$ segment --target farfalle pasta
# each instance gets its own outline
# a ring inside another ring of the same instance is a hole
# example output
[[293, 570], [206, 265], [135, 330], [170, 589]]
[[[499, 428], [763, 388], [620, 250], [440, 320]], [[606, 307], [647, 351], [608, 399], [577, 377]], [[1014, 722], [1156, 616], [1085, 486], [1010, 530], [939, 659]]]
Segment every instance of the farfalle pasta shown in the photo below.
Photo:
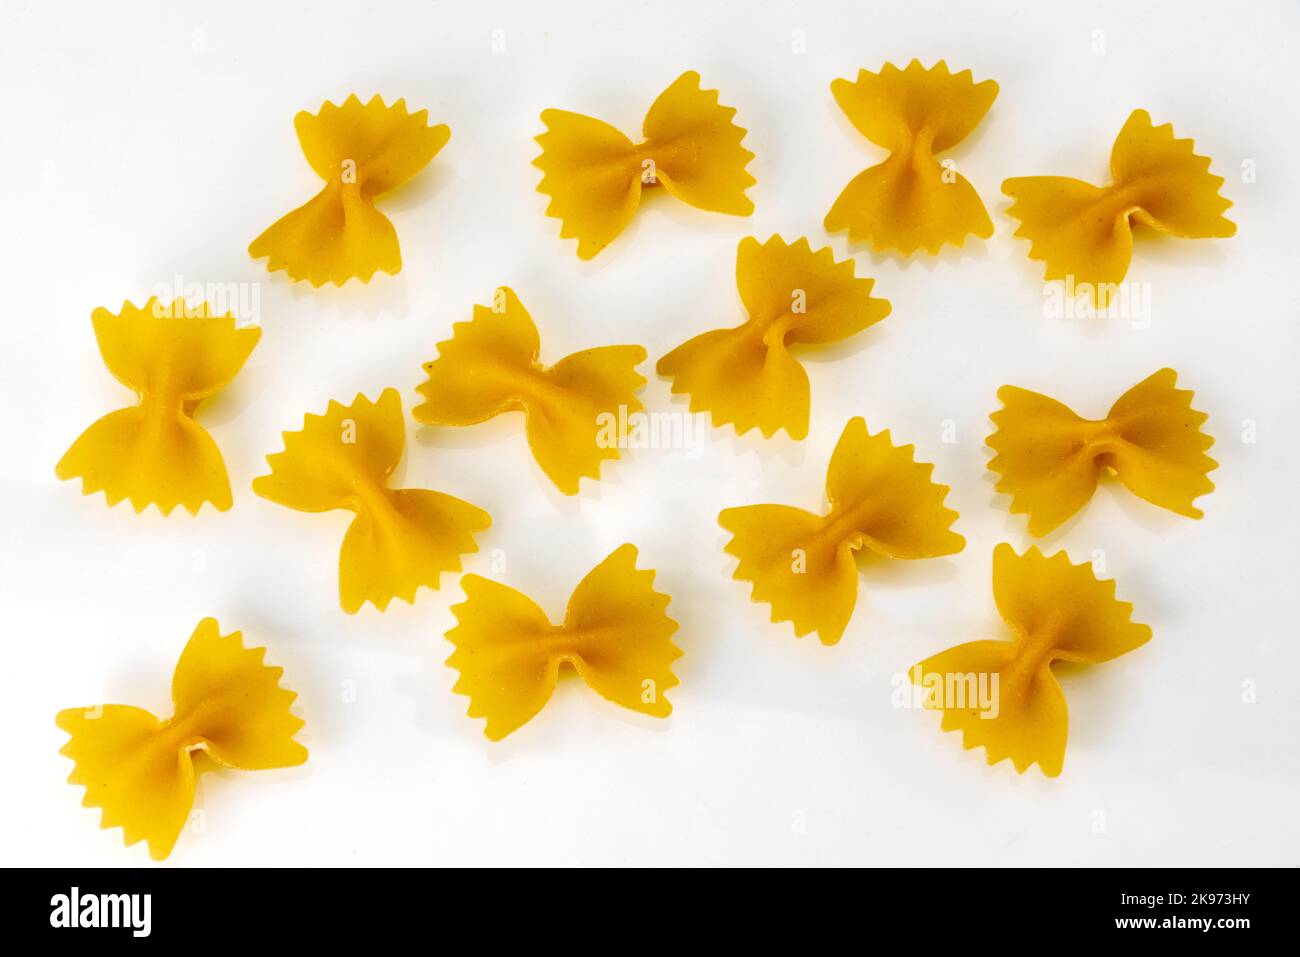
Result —
[[85, 787], [84, 806], [102, 808], [101, 828], [122, 827], [126, 846], [145, 840], [154, 860], [168, 857], [193, 810], [197, 773], [214, 765], [248, 771], [283, 768], [304, 764], [309, 752], [293, 738], [305, 723], [290, 712], [297, 694], [280, 686], [281, 668], [264, 664], [265, 648], [245, 648], [239, 631], [222, 636], [217, 620], [208, 617], [199, 623], [180, 656], [172, 681], [173, 715], [165, 721], [140, 708], [114, 704], [64, 710], [57, 715], [57, 725], [71, 737], [60, 752], [75, 763], [68, 782]]
[[886, 317], [892, 308], [887, 300], [871, 297], [874, 279], [856, 277], [854, 261], [836, 262], [829, 246], [813, 252], [806, 237], [790, 244], [774, 234], [765, 244], [750, 236], [739, 243], [736, 267], [737, 286], [750, 318], [740, 327], [714, 330], [692, 338], [658, 360], [657, 373], [673, 378], [672, 392], [689, 394], [691, 411], [709, 411], [715, 426], [732, 424], [740, 435], [756, 427], [767, 437], [782, 429], [797, 440], [807, 436], [811, 393], [807, 373], [788, 347], [823, 344], [848, 338]]
[[1144, 645], [1152, 636], [1150, 627], [1131, 621], [1132, 604], [1117, 600], [1114, 580], [1098, 580], [1090, 564], [1073, 565], [1063, 550], [1047, 558], [1034, 546], [1021, 556], [1007, 543], [996, 547], [993, 558], [993, 591], [998, 610], [1014, 635], [1013, 641], [983, 640], [959, 645], [922, 661], [911, 669], [908, 677], [923, 692], [922, 703], [926, 708], [943, 711], [942, 730], [961, 730], [965, 749], [984, 747], [990, 766], [1009, 757], [1019, 773], [1036, 763], [1049, 778], [1061, 774], [1068, 731], [1066, 699], [1052, 669], [1053, 661], [1092, 664], [1108, 661]]
[[1021, 222], [1015, 236], [1031, 240], [1029, 257], [1045, 262], [1047, 280], [1072, 278], [1075, 288], [1090, 291], [1098, 304], [1105, 306], [1128, 271], [1132, 255], [1134, 222], [1181, 238], [1224, 238], [1234, 236], [1237, 227], [1222, 214], [1233, 204], [1218, 193], [1225, 180], [1209, 172], [1210, 158], [1195, 154], [1193, 140], [1175, 138], [1171, 123], [1155, 127], [1146, 110], [1133, 111], [1114, 142], [1110, 160], [1112, 183], [1104, 188], [1069, 177], [1039, 176], [1007, 179], [1002, 191], [1014, 200], [1007, 213]]
[[327, 100], [316, 115], [303, 110], [295, 118], [295, 127], [305, 158], [326, 185], [313, 199], [278, 220], [251, 243], [248, 250], [253, 259], [267, 259], [269, 271], [286, 270], [291, 280], [307, 280], [316, 288], [329, 281], [340, 286], [353, 277], [367, 283], [377, 270], [394, 275], [402, 269], [398, 237], [392, 223], [374, 207], [374, 198], [403, 184], [424, 168], [451, 138], [447, 125], [429, 125], [427, 109], [410, 114], [402, 98], [389, 106], [377, 95], [364, 105], [354, 93], [340, 107]]
[[1028, 515], [1028, 531], [1035, 536], [1045, 536], [1081, 509], [1092, 498], [1100, 478], [1110, 472], [1136, 496], [1187, 517], [1200, 518], [1203, 513], [1192, 502], [1215, 488], [1207, 476], [1218, 464], [1205, 453], [1215, 440], [1200, 429], [1208, 416], [1191, 408], [1192, 391], [1176, 389], [1176, 371], [1166, 368], [1154, 373], [1119, 397], [1103, 420], [1083, 419], [1055, 399], [1014, 386], [1003, 386], [997, 393], [1004, 406], [990, 416], [997, 429], [985, 441], [996, 453], [988, 468], [1000, 476], [995, 489], [1012, 497], [1011, 513]]
[[949, 488], [932, 482], [932, 465], [915, 461], [912, 446], [893, 446], [888, 429], [871, 436], [862, 417], [850, 419], [831, 457], [825, 486], [830, 508], [821, 515], [790, 506], [768, 504], [729, 508], [719, 514], [719, 524], [733, 536], [724, 549], [740, 561], [733, 577], [752, 583], [752, 600], [771, 605], [771, 621], [791, 621], [798, 638], [815, 631], [824, 645], [836, 644], [840, 640], [857, 602], [858, 570], [853, 552], [864, 547], [889, 558], [920, 559], [961, 552], [966, 540], [950, 528], [959, 515], [943, 504]]
[[644, 347], [634, 345], [598, 347], [577, 352], [548, 367], [539, 363], [540, 343], [537, 327], [512, 290], [504, 286], [497, 290], [491, 306], [475, 305], [472, 321], [454, 324], [452, 338], [438, 344], [438, 357], [423, 366], [429, 378], [417, 388], [424, 400], [412, 413], [420, 423], [442, 426], [464, 426], [480, 423], [512, 410], [524, 412], [527, 441], [536, 461], [557, 488], [569, 495], [578, 494], [580, 478], [598, 479], [602, 461], [619, 458], [619, 438], [608, 426], [642, 410], [635, 393], [647, 382], [635, 369], [647, 357]]
[[862, 172], [846, 186], [825, 218], [824, 226], [831, 233], [847, 230], [851, 241], [868, 241], [877, 250], [895, 249], [908, 256], [920, 248], [933, 255], [945, 244], [963, 245], [968, 235], [986, 238], [993, 234], [993, 225], [979, 196], [950, 160], [942, 162], [935, 156], [959, 144], [978, 126], [998, 94], [998, 84], [991, 80], [975, 83], [970, 69], [953, 75], [943, 60], [926, 70], [915, 58], [903, 71], [887, 62], [878, 74], [861, 69], [856, 80], [836, 79], [831, 87], [835, 99], [854, 126], [871, 142], [891, 152], [883, 162]]
[[339, 557], [340, 604], [347, 613], [355, 613], [368, 601], [383, 611], [395, 597], [412, 604], [421, 585], [437, 590], [442, 573], [461, 570], [461, 556], [478, 550], [473, 536], [491, 526], [489, 513], [462, 500], [434, 490], [389, 488], [388, 482], [404, 451], [405, 423], [399, 392], [386, 388], [375, 403], [360, 394], [348, 407], [331, 400], [324, 415], [307, 414], [301, 431], [283, 433], [284, 451], [266, 457], [272, 472], [253, 481], [256, 494], [285, 506], [310, 513], [344, 508], [356, 514], [343, 539]]
[[547, 109], [540, 115], [547, 131], [535, 138], [543, 151], [533, 162], [544, 174], [537, 190], [551, 198], [546, 213], [562, 221], [561, 238], [578, 240], [578, 258], [589, 261], [610, 244], [630, 222], [639, 205], [643, 189], [661, 185], [676, 198], [699, 209], [743, 216], [753, 213], [753, 203], [744, 192], [756, 182], [745, 168], [754, 155], [741, 145], [747, 131], [734, 122], [735, 109], [720, 104], [717, 90], [703, 90], [698, 72], [685, 72], [654, 101], [644, 120], [641, 144], [635, 144], [619, 130], [595, 118], [559, 109]]
[[534, 717], [552, 696], [562, 664], [570, 664], [593, 690], [615, 704], [655, 717], [667, 717], [673, 708], [664, 694], [678, 683], [670, 668], [681, 652], [670, 640], [678, 624], [666, 615], [670, 597], [653, 590], [654, 571], [636, 569], [637, 548], [627, 543], [618, 548], [584, 577], [571, 595], [562, 625], [552, 625], [545, 612], [526, 596], [502, 584], [469, 573], [460, 580], [467, 600], [451, 608], [459, 623], [445, 636], [457, 648], [446, 663], [460, 674], [453, 690], [470, 698], [469, 717], [486, 719], [485, 734], [491, 740], [501, 740]]
[[214, 440], [193, 416], [201, 403], [227, 386], [244, 364], [261, 337], [257, 327], [238, 328], [234, 316], [215, 316], [207, 303], [192, 307], [180, 298], [167, 305], [152, 297], [141, 309], [126, 301], [117, 316], [102, 307], [93, 311], [92, 323], [104, 363], [116, 379], [139, 396], [139, 404], [105, 415], [83, 432], [56, 465], [56, 475], [63, 480], [81, 478], [84, 495], [103, 491], [110, 506], [127, 498], [138, 513], [153, 503], [165, 516], [179, 505], [196, 514], [205, 502], [224, 512], [233, 502], [224, 460]]

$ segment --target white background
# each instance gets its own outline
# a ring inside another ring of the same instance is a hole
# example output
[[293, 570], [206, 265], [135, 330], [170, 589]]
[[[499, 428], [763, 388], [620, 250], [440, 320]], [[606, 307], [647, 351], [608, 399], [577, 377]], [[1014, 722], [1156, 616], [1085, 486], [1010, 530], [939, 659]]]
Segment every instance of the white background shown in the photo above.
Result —
[[[0, 595], [4, 682], [0, 853], [7, 864], [148, 864], [80, 804], [52, 717], [62, 707], [121, 701], [168, 714], [170, 672], [186, 637], [206, 614], [267, 648], [299, 695], [310, 763], [284, 772], [206, 774], [199, 783], [205, 830], [183, 835], [169, 864], [1300, 864], [1296, 601], [1300, 443], [1296, 437], [1298, 76], [1296, 3], [1021, 3], [265, 4], [192, 4], [5, 4], [0, 21], [0, 84], [4, 89], [1, 257], [4, 267]], [[979, 130], [951, 154], [988, 204], [997, 231], [957, 253], [906, 262], [852, 250], [894, 313], [846, 345], [806, 353], [814, 417], [805, 443], [709, 429], [698, 448], [635, 451], [572, 499], [555, 492], [529, 457], [518, 415], [457, 431], [411, 427], [400, 483], [449, 491], [489, 510], [495, 522], [466, 568], [515, 585], [559, 618], [572, 585], [620, 542], [635, 542], [681, 626], [671, 720], [642, 719], [567, 679], [540, 715], [501, 745], [485, 740], [444, 664], [457, 576], [414, 603], [347, 616], [337, 606], [336, 558], [348, 513], [299, 514], [253, 496], [249, 484], [306, 412], [394, 385], [409, 409], [435, 345], [500, 283], [512, 284], [539, 324], [546, 362], [591, 345], [637, 342], [649, 349], [647, 406], [682, 411], [651, 363], [691, 334], [744, 320], [734, 281], [734, 247], [744, 235], [800, 237], [850, 253], [820, 225], [842, 186], [884, 155], [855, 132], [830, 98], [830, 81], [917, 56], [998, 80], [1002, 91]], [[1086, 561], [1097, 550], [1155, 639], [1118, 662], [1063, 674], [1072, 727], [1062, 777], [989, 766], [930, 715], [892, 706], [892, 677], [922, 658], [959, 642], [1006, 635], [989, 593], [992, 546], [1031, 542], [984, 467], [996, 388], [1007, 382], [1046, 392], [1093, 417], [1142, 377], [1168, 364], [1208, 414], [1220, 468], [1200, 522], [1165, 513], [1111, 484], [1044, 546]], [[53, 465], [84, 427], [133, 399], [102, 367], [88, 318], [93, 307], [138, 302], [178, 275], [188, 282], [259, 283], [263, 340], [234, 384], [198, 414], [223, 450], [235, 493], [232, 511], [138, 515], [55, 480]], [[717, 511], [763, 500], [820, 508], [828, 453], [851, 415], [914, 443], [950, 492], [968, 548], [950, 559], [869, 565], [843, 642], [797, 641], [731, 578]], [[1054, 173], [1105, 182], [1110, 144], [1130, 111], [1140, 107], [1194, 140], [1226, 182], [1237, 238], [1196, 242], [1141, 236], [1128, 279], [1151, 284], [1151, 322], [1045, 318], [1042, 276], [1005, 214], [1004, 177]], [[585, 265], [544, 212], [533, 166], [542, 108], [570, 107], [636, 132], [651, 100], [684, 69], [697, 69], [748, 130], [757, 212], [747, 220], [711, 214], [653, 195], [611, 249]], [[246, 257], [250, 239], [320, 188], [293, 136], [293, 114], [354, 93], [400, 98], [452, 127], [451, 141], [414, 183], [379, 202], [400, 233], [404, 271], [342, 289], [293, 286]]]

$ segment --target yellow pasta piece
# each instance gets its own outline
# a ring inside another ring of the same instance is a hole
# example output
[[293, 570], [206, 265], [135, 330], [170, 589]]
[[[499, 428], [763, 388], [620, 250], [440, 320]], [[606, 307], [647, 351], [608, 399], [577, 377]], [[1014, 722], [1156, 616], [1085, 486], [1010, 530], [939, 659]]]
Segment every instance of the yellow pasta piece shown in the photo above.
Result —
[[1204, 514], [1192, 502], [1215, 488], [1206, 475], [1218, 466], [1205, 452], [1215, 441], [1200, 429], [1208, 416], [1191, 408], [1192, 391], [1176, 389], [1176, 372], [1168, 367], [1155, 373], [1119, 397], [1104, 420], [1084, 420], [1055, 399], [1017, 387], [1004, 385], [997, 393], [1004, 406], [990, 416], [997, 429], [985, 441], [996, 453], [988, 468], [1000, 476], [995, 490], [1012, 496], [1011, 513], [1028, 515], [1028, 531], [1036, 537], [1045, 536], [1081, 509], [1092, 498], [1102, 474], [1111, 474], [1136, 495], [1156, 505], [1195, 519]]
[[264, 664], [265, 648], [244, 648], [240, 631], [222, 636], [216, 619], [206, 618], [199, 623], [180, 656], [172, 682], [173, 716], [163, 721], [144, 709], [122, 705], [104, 705], [60, 711], [55, 722], [71, 737], [60, 753], [72, 759], [75, 765], [68, 782], [86, 788], [83, 806], [102, 808], [101, 828], [123, 827], [126, 846], [147, 840], [150, 854], [157, 861], [168, 857], [193, 807], [197, 773], [210, 765], [196, 761], [196, 752], [203, 752], [215, 765], [243, 770], [259, 770], [297, 766], [307, 761], [307, 749], [292, 739], [305, 723], [289, 711], [297, 694], [278, 685], [283, 669]]
[[464, 426], [480, 423], [512, 410], [524, 412], [527, 441], [536, 461], [557, 488], [569, 495], [578, 494], [580, 478], [598, 479], [602, 461], [619, 458], [619, 424], [643, 409], [635, 394], [647, 381], [634, 370], [647, 356], [642, 346], [608, 346], [579, 351], [548, 367], [538, 363], [540, 344], [537, 328], [511, 288], [498, 288], [491, 306], [475, 305], [471, 321], [453, 325], [453, 338], [438, 344], [438, 358], [423, 365], [429, 379], [417, 388], [424, 400], [412, 413], [422, 423], [441, 426]]
[[878, 322], [891, 312], [890, 302], [870, 296], [875, 280], [855, 277], [854, 260], [836, 262], [829, 246], [813, 252], [806, 237], [789, 245], [775, 234], [765, 244], [752, 237], [742, 240], [738, 248], [736, 270], [738, 288], [750, 319], [737, 328], [714, 330], [692, 338], [658, 360], [657, 373], [674, 378], [672, 392], [690, 394], [690, 411], [709, 410], [714, 426], [733, 424], [740, 435], [756, 427], [768, 438], [782, 428], [797, 440], [807, 436], [810, 401], [808, 374], [789, 350], [790, 346], [823, 344], [844, 339]]
[[961, 730], [965, 748], [985, 747], [990, 766], [1008, 757], [1020, 773], [1036, 762], [1049, 778], [1061, 774], [1068, 729], [1066, 700], [1051, 667], [1054, 661], [1093, 664], [1111, 660], [1148, 642], [1152, 629], [1130, 620], [1132, 604], [1116, 600], [1114, 580], [1098, 580], [1089, 564], [1073, 565], [1064, 551], [1045, 557], [1035, 546], [1020, 556], [1006, 543], [994, 550], [993, 588], [998, 610], [1015, 635], [1013, 641], [985, 640], [959, 645], [916, 664], [908, 674], [913, 684], [924, 690], [924, 707], [943, 711], [942, 730]]
[[486, 719], [485, 736], [499, 741], [534, 717], [552, 696], [562, 664], [570, 664], [590, 687], [612, 703], [655, 717], [666, 718], [673, 708], [664, 694], [678, 682], [670, 667], [682, 653], [670, 640], [679, 625], [665, 614], [671, 598], [653, 590], [654, 571], [636, 569], [637, 548], [624, 543], [597, 566], [574, 589], [562, 625], [552, 625], [544, 611], [524, 595], [504, 585], [469, 573], [460, 580], [467, 600], [451, 608], [459, 623], [445, 636], [457, 648], [446, 663], [460, 674], [453, 690], [470, 698], [469, 717]]
[[153, 503], [167, 516], [178, 504], [195, 514], [206, 501], [222, 512], [232, 504], [229, 480], [221, 453], [211, 436], [193, 418], [200, 403], [225, 388], [240, 370], [261, 337], [258, 327], [237, 328], [234, 316], [214, 316], [207, 303], [191, 307], [179, 298], [167, 306], [152, 297], [141, 309], [126, 301], [117, 316], [100, 307], [92, 312], [92, 323], [104, 363], [115, 378], [138, 395], [140, 404], [105, 415], [82, 433], [56, 465], [56, 475], [63, 480], [81, 478], [83, 495], [103, 491], [110, 507], [126, 497], [138, 513]]
[[823, 223], [829, 232], [848, 231], [850, 241], [869, 241], [876, 250], [895, 249], [908, 256], [921, 247], [934, 256], [944, 244], [963, 245], [968, 234], [986, 238], [993, 234], [993, 225], [978, 194], [951, 161], [940, 162], [935, 156], [959, 144], [977, 127], [995, 100], [999, 86], [990, 79], [975, 84], [970, 69], [953, 75], [943, 60], [926, 70], [915, 58], [903, 71], [887, 62], [878, 74], [860, 69], [857, 80], [836, 79], [831, 88], [835, 99], [854, 126], [871, 142], [891, 152], [886, 160], [854, 177], [837, 199]]
[[725, 549], [740, 561], [733, 577], [753, 584], [751, 600], [771, 605], [771, 621], [791, 621], [798, 638], [815, 631], [823, 644], [834, 644], [840, 640], [857, 601], [858, 573], [854, 552], [865, 547], [880, 555], [900, 559], [918, 559], [953, 554], [963, 549], [966, 540], [950, 529], [959, 514], [943, 505], [949, 488], [931, 481], [932, 465], [914, 461], [912, 445], [893, 446], [888, 429], [870, 436], [863, 418], [850, 419], [836, 446], [827, 471], [826, 492], [831, 507], [823, 516], [785, 505], [756, 505], [724, 509], [718, 523], [733, 536]]
[[1175, 138], [1171, 123], [1155, 127], [1145, 109], [1133, 111], [1115, 141], [1111, 156], [1112, 185], [1101, 187], [1068, 177], [1042, 176], [1006, 179], [1002, 191], [1014, 200], [1007, 213], [1022, 223], [1014, 235], [1031, 241], [1029, 257], [1045, 262], [1047, 280], [1072, 278], [1075, 287], [1091, 292], [1096, 303], [1105, 307], [1128, 271], [1132, 254], [1134, 222], [1182, 238], [1225, 238], [1235, 235], [1236, 225], [1222, 215], [1233, 204], [1218, 194], [1224, 179], [1209, 173], [1210, 158], [1195, 154], [1193, 140]]
[[391, 222], [373, 206], [375, 197], [400, 186], [424, 168], [451, 138], [447, 125], [428, 126], [428, 110], [409, 113], [402, 98], [388, 107], [377, 94], [364, 106], [354, 93], [340, 106], [325, 101], [318, 113], [299, 112], [293, 121], [306, 160], [327, 185], [316, 197], [278, 220], [248, 246], [253, 259], [267, 258], [269, 271], [286, 270], [291, 280], [307, 280], [316, 288], [328, 281], [340, 286], [353, 277], [367, 283], [376, 271], [397, 274], [402, 266], [397, 234]]
[[643, 141], [637, 145], [617, 129], [590, 116], [551, 108], [540, 114], [547, 131], [535, 138], [543, 151], [533, 162], [544, 174], [537, 190], [551, 198], [546, 213], [562, 221], [561, 238], [577, 238], [579, 259], [592, 260], [626, 228], [639, 205], [643, 188], [661, 185], [674, 197], [696, 208], [741, 216], [751, 215], [754, 205], [744, 192], [757, 181], [744, 169], [754, 155], [741, 146], [747, 131], [733, 122], [736, 109], [720, 105], [717, 90], [701, 90], [699, 73], [688, 71], [676, 79], [650, 107], [643, 125]]
[[412, 604], [421, 585], [437, 590], [442, 572], [461, 570], [460, 555], [477, 551], [474, 535], [489, 527], [491, 520], [487, 512], [449, 494], [421, 489], [391, 489], [388, 480], [403, 455], [405, 424], [399, 392], [386, 388], [375, 403], [360, 394], [349, 407], [331, 400], [324, 415], [307, 414], [301, 431], [283, 433], [284, 451], [266, 457], [272, 472], [253, 481], [255, 493], [284, 506], [311, 513], [345, 508], [356, 514], [343, 539], [339, 560], [340, 606], [350, 614], [369, 601], [383, 612], [394, 597]]

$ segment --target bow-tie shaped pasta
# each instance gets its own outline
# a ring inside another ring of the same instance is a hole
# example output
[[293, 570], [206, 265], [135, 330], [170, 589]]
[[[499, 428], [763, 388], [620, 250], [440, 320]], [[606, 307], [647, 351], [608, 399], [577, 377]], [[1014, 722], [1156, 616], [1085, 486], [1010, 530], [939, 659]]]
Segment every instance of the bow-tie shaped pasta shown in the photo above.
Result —
[[213, 439], [192, 417], [200, 403], [226, 387], [243, 365], [262, 335], [258, 327], [237, 328], [233, 316], [214, 316], [207, 303], [192, 308], [179, 298], [167, 307], [153, 297], [140, 309], [127, 301], [117, 316], [100, 307], [92, 313], [92, 323], [104, 363], [115, 378], [139, 395], [139, 405], [105, 415], [84, 431], [55, 466], [59, 479], [81, 478], [84, 495], [104, 491], [110, 507], [126, 497], [138, 513], [152, 503], [166, 516], [179, 504], [195, 514], [206, 501], [223, 511], [232, 505], [230, 485], [222, 455]]
[[1037, 537], [1045, 536], [1081, 509], [1092, 497], [1102, 474], [1109, 472], [1136, 495], [1156, 505], [1195, 519], [1204, 514], [1192, 502], [1215, 488], [1207, 476], [1218, 464], [1204, 453], [1215, 441], [1199, 429], [1208, 416], [1191, 408], [1193, 391], [1176, 389], [1176, 371], [1166, 368], [1155, 373], [1119, 397], [1104, 420], [1083, 420], [1062, 403], [1043, 395], [1013, 386], [1003, 386], [997, 393], [1004, 406], [990, 416], [997, 429], [985, 441], [996, 453], [988, 468], [1001, 476], [995, 490], [1012, 496], [1011, 512], [1028, 514], [1028, 532]]
[[854, 261], [836, 262], [829, 247], [813, 252], [806, 237], [791, 245], [775, 234], [764, 244], [751, 237], [740, 241], [736, 266], [737, 284], [750, 319], [738, 328], [714, 330], [692, 338], [659, 360], [657, 373], [674, 378], [672, 392], [690, 394], [690, 411], [709, 410], [715, 427], [733, 423], [739, 435], [755, 427], [768, 437], [783, 428], [795, 439], [804, 439], [808, 429], [810, 394], [807, 372], [788, 350], [790, 345], [819, 344], [842, 340], [878, 322], [891, 312], [890, 302], [872, 297], [873, 279], [855, 277]]
[[642, 346], [611, 346], [588, 349], [565, 357], [550, 368], [539, 363], [540, 340], [536, 326], [512, 290], [503, 286], [496, 291], [492, 306], [475, 305], [472, 321], [453, 324], [453, 338], [438, 344], [438, 357], [423, 366], [429, 378], [417, 388], [425, 401], [412, 412], [421, 423], [443, 426], [463, 426], [481, 423], [507, 411], [523, 411], [528, 444], [538, 464], [557, 487], [567, 495], [577, 494], [581, 477], [598, 479], [602, 461], [619, 458], [620, 437], [617, 424], [643, 409], [635, 394], [647, 381], [634, 370], [647, 356]]
[[396, 275], [402, 267], [398, 237], [392, 223], [373, 206], [374, 198], [405, 183], [426, 166], [451, 137], [447, 125], [429, 126], [427, 109], [409, 114], [403, 98], [388, 107], [377, 94], [364, 106], [354, 93], [340, 107], [325, 101], [318, 114], [299, 112], [294, 124], [307, 161], [327, 185], [316, 197], [278, 220], [252, 242], [248, 250], [253, 259], [267, 258], [269, 271], [286, 269], [291, 281], [306, 279], [316, 288], [328, 281], [338, 286], [355, 277], [367, 283], [377, 270]]
[[878, 74], [861, 69], [855, 82], [839, 78], [832, 83], [832, 94], [851, 122], [867, 139], [891, 153], [885, 161], [862, 172], [847, 185], [825, 218], [824, 226], [831, 233], [847, 229], [851, 241], [867, 240], [878, 250], [893, 248], [908, 256], [921, 247], [933, 256], [946, 242], [962, 246], [970, 233], [985, 239], [993, 234], [993, 225], [978, 194], [951, 161], [940, 162], [934, 155], [952, 148], [966, 138], [982, 120], [999, 92], [996, 81], [974, 82], [970, 69], [953, 75], [943, 60], [927, 71], [915, 58], [903, 71], [887, 62]]
[[562, 664], [569, 663], [592, 689], [612, 703], [655, 717], [667, 717], [672, 709], [664, 693], [678, 683], [670, 668], [682, 652], [670, 640], [679, 625], [665, 614], [671, 598], [653, 590], [655, 571], [636, 569], [637, 548], [627, 543], [614, 551], [580, 582], [570, 597], [563, 624], [553, 626], [545, 612], [526, 596], [502, 584], [469, 573], [460, 580], [467, 600], [451, 608], [459, 623], [445, 635], [456, 648], [446, 663], [461, 674], [453, 690], [470, 698], [469, 717], [486, 719], [485, 735], [499, 741], [535, 716], [552, 696]]
[[1008, 757], [1020, 773], [1036, 762], [1047, 776], [1056, 777], [1062, 770], [1068, 727], [1066, 700], [1051, 667], [1054, 661], [1092, 664], [1108, 661], [1147, 643], [1152, 633], [1148, 626], [1131, 621], [1132, 604], [1116, 600], [1114, 580], [1098, 580], [1089, 564], [1073, 565], [1064, 551], [1047, 558], [1034, 546], [1021, 556], [1008, 544], [1000, 544], [993, 553], [993, 590], [999, 613], [1015, 634], [1014, 641], [986, 640], [962, 644], [928, 658], [912, 668], [909, 677], [924, 693], [924, 707], [943, 711], [941, 730], [961, 730], [965, 748], [985, 747], [990, 766]]
[[1112, 184], [1102, 188], [1073, 178], [1053, 176], [1011, 178], [1003, 182], [1003, 192], [1014, 200], [1007, 213], [1022, 222], [1015, 236], [1031, 240], [1030, 259], [1044, 261], [1046, 280], [1073, 278], [1075, 285], [1090, 289], [1098, 305], [1105, 306], [1127, 273], [1132, 255], [1134, 222], [1174, 236], [1186, 238], [1225, 238], [1235, 235], [1236, 225], [1222, 215], [1233, 204], [1217, 192], [1225, 180], [1209, 172], [1210, 158], [1195, 154], [1192, 139], [1175, 139], [1171, 123], [1155, 127], [1145, 109], [1132, 112], [1114, 143], [1110, 160]]
[[[197, 773], [214, 765], [248, 771], [299, 766], [307, 761], [307, 749], [292, 739], [305, 723], [289, 711], [297, 694], [278, 685], [283, 669], [264, 664], [265, 648], [244, 648], [240, 631], [222, 636], [216, 619], [206, 618], [199, 623], [180, 656], [172, 681], [173, 716], [163, 721], [146, 710], [120, 704], [63, 710], [55, 721], [71, 738], [60, 752], [76, 764], [67, 781], [86, 788], [83, 806], [102, 808], [101, 828], [123, 827], [126, 846], [147, 840], [150, 854], [156, 861], [168, 857], [192, 810]], [[196, 751], [205, 754], [208, 761], [199, 760]]]
[[893, 446], [888, 429], [870, 436], [863, 418], [850, 419], [831, 457], [825, 485], [830, 509], [824, 516], [786, 505], [757, 505], [724, 509], [718, 523], [733, 536], [725, 549], [740, 561], [733, 578], [753, 583], [752, 601], [771, 604], [771, 621], [792, 621], [797, 638], [816, 630], [823, 645], [835, 644], [841, 638], [857, 602], [858, 572], [854, 552], [865, 547], [887, 558], [916, 559], [953, 554], [963, 549], [966, 540], [950, 528], [959, 515], [943, 505], [949, 488], [931, 481], [932, 465], [914, 461], [912, 446]]
[[696, 208], [741, 216], [751, 215], [754, 206], [744, 192], [757, 181], [744, 169], [754, 155], [741, 146], [747, 131], [732, 122], [736, 109], [720, 105], [717, 90], [701, 90], [699, 73], [688, 71], [675, 80], [651, 105], [643, 125], [643, 142], [635, 144], [616, 128], [589, 116], [551, 108], [540, 114], [547, 131], [535, 138], [543, 152], [533, 162], [544, 174], [537, 190], [552, 198], [545, 213], [562, 221], [561, 238], [577, 238], [579, 259], [591, 260], [627, 227], [639, 205], [643, 187], [663, 186], [671, 195]]
[[437, 590], [442, 572], [461, 570], [460, 556], [478, 550], [473, 536], [489, 527], [491, 519], [487, 512], [449, 494], [421, 489], [391, 489], [387, 481], [403, 455], [405, 424], [399, 392], [389, 388], [374, 403], [362, 394], [348, 407], [331, 400], [324, 415], [306, 414], [302, 431], [283, 433], [284, 451], [266, 457], [272, 472], [253, 481], [256, 494], [290, 508], [313, 513], [345, 508], [356, 514], [344, 537], [339, 556], [339, 587], [341, 607], [351, 615], [368, 601], [383, 612], [394, 597], [412, 604], [421, 585]]

